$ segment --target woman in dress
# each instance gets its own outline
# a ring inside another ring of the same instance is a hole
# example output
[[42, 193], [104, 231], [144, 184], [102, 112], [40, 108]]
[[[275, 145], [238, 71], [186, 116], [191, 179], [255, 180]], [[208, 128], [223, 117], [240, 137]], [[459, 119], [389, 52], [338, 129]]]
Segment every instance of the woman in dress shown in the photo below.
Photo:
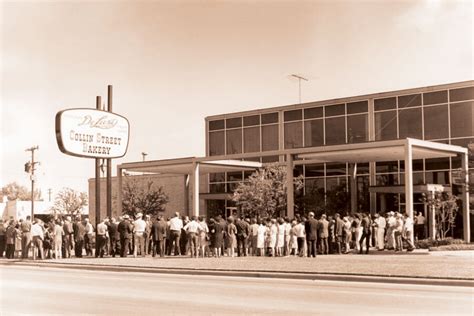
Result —
[[291, 223], [290, 238], [290, 244], [289, 246], [291, 255], [296, 256], [298, 252], [298, 246], [296, 230], [297, 221], [295, 220], [294, 219]]
[[63, 223], [59, 220], [57, 220], [54, 227], [54, 243], [53, 241], [54, 247], [54, 255], [55, 259], [61, 259], [62, 257], [62, 248], [64, 231], [63, 228]]
[[230, 216], [227, 221], [228, 222], [226, 232], [226, 245], [229, 258], [230, 257], [234, 257], [235, 255], [235, 248], [237, 245], [236, 237], [237, 229], [235, 225], [233, 223], [234, 221], [232, 216]]
[[[207, 224], [201, 215], [198, 218], [198, 222], [201, 227], [201, 229], [199, 233], [199, 243], [202, 256], [204, 259], [206, 247], [208, 247], [208, 239], [209, 229]], [[197, 255], [199, 258], [199, 253]]]
[[270, 234], [270, 242], [269, 246], [271, 254], [271, 256], [276, 256], [276, 250], [278, 234], [278, 227], [276, 219], [271, 219]]
[[259, 219], [258, 224], [259, 225], [257, 231], [257, 255], [260, 256], [264, 256], [265, 240], [265, 236], [267, 228], [261, 219]]

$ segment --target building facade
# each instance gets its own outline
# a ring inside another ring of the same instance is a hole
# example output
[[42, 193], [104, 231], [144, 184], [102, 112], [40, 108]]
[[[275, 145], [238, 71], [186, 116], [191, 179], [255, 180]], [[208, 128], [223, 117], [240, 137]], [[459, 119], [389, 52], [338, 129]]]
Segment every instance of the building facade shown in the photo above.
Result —
[[[469, 164], [470, 182], [473, 183], [474, 173], [474, 80], [456, 83], [343, 98], [211, 116], [206, 118], [206, 156], [224, 156], [230, 159], [241, 159], [265, 163], [285, 161], [285, 155], [278, 155], [278, 151], [297, 148], [307, 148], [324, 146], [412, 138], [462, 146], [470, 149]], [[304, 175], [305, 184], [303, 196], [314, 194], [324, 198], [327, 207], [343, 207], [346, 202], [346, 210], [357, 208], [364, 211], [404, 211], [404, 195], [399, 193], [384, 193], [370, 192], [370, 187], [404, 185], [404, 162], [395, 160], [387, 162], [370, 162], [354, 164], [342, 163], [301, 163], [295, 166], [294, 175]], [[455, 184], [461, 161], [460, 157], [447, 158], [413, 160], [413, 184], [443, 184], [456, 194], [462, 190]], [[211, 198], [207, 199], [207, 209], [231, 209], [235, 206], [229, 199], [229, 195], [240, 181], [244, 180], [251, 173], [247, 172], [210, 173], [208, 188]], [[336, 195], [341, 191], [358, 196], [358, 205], [351, 206], [348, 198], [344, 201], [344, 195]], [[415, 211], [424, 211], [420, 192], [414, 195]], [[302, 198], [295, 202], [301, 208], [308, 208], [308, 203]]]

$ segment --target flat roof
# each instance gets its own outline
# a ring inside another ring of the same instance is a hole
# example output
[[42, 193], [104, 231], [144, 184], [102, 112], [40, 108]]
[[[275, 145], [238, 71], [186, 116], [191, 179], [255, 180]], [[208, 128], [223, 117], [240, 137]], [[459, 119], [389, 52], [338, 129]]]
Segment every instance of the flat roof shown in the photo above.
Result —
[[401, 95], [407, 95], [415, 93], [423, 93], [441, 90], [474, 86], [474, 80], [468, 80], [459, 82], [413, 88], [398, 90], [375, 93], [362, 95], [339, 98], [315, 101], [303, 103], [264, 108], [260, 108], [253, 110], [242, 111], [220, 114], [213, 115], [205, 117], [205, 121], [235, 117], [237, 116], [250, 115], [258, 113], [267, 113], [285, 110], [292, 110], [310, 107], [314, 107], [359, 101], [376, 98], [383, 98]]

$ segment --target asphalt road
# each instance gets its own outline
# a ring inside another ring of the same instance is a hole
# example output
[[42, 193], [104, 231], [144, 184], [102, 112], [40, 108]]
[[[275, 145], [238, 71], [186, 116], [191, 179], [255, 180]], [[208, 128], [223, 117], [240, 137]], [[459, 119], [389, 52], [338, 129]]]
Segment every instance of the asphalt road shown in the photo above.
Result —
[[217, 315], [240, 314], [251, 315], [255, 314], [278, 315], [350, 315], [474, 315], [474, 288], [458, 287], [322, 281], [289, 280], [275, 279], [203, 276], [170, 275], [139, 273], [126, 273], [48, 268], [44, 267], [18, 267], [1, 265], [0, 270], [0, 315], [34, 314], [39, 315], [77, 315], [81, 314], [110, 315]]

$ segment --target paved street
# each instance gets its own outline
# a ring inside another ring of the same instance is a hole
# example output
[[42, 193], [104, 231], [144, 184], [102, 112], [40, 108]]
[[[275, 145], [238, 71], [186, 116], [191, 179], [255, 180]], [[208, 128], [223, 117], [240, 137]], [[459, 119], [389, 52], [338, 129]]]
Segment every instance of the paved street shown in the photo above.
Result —
[[405, 285], [343, 282], [240, 278], [236, 277], [184, 276], [140, 273], [127, 273], [58, 269], [42, 267], [28, 267], [0, 266], [1, 287], [0, 298], [0, 315], [31, 314], [60, 314], [143, 315], [152, 314], [201, 315], [244, 314], [285, 314], [294, 313], [312, 315], [320, 314], [329, 315], [358, 315], [362, 314], [419, 315], [473, 315], [473, 288], [464, 287]]

